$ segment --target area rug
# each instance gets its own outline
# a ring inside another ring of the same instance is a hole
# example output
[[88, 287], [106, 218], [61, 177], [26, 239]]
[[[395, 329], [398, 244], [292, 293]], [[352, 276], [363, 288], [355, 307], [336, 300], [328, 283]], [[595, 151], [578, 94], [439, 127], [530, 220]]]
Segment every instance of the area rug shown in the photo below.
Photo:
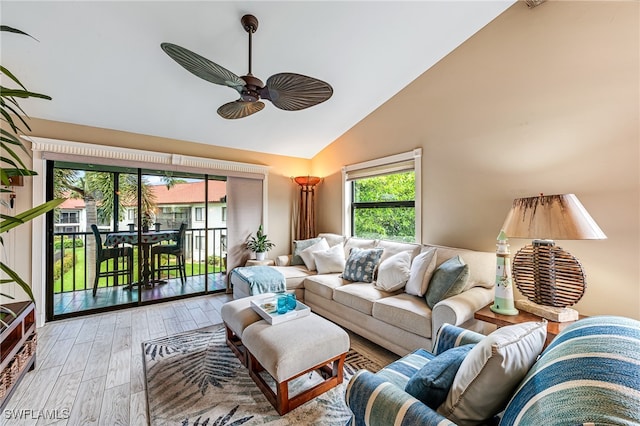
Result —
[[[149, 422], [153, 426], [173, 425], [190, 426], [273, 425], [345, 425], [352, 416], [344, 400], [344, 392], [346, 384], [356, 371], [365, 368], [374, 372], [383, 367], [354, 350], [349, 350], [344, 369], [345, 381], [340, 385], [290, 412], [284, 416], [279, 415], [250, 377], [246, 369], [225, 344], [225, 331], [223, 326], [219, 325], [148, 341], [142, 344], [145, 371]], [[305, 388], [319, 378], [311, 374], [303, 376], [290, 385], [290, 392], [293, 396], [300, 388]]]

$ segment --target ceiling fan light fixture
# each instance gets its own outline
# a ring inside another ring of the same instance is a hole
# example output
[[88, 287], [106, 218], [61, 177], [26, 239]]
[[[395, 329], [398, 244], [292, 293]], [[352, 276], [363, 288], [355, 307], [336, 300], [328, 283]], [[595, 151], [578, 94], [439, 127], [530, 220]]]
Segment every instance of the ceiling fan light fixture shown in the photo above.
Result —
[[273, 105], [282, 110], [293, 111], [305, 109], [319, 104], [329, 99], [333, 93], [332, 87], [324, 81], [296, 73], [281, 73], [275, 74], [267, 79], [266, 85], [259, 79], [253, 76], [251, 68], [252, 56], [252, 34], [256, 32], [258, 27], [258, 19], [252, 15], [244, 15], [241, 19], [241, 24], [249, 36], [249, 69], [247, 75], [240, 77], [221, 66], [189, 50], [171, 43], [162, 43], [161, 47], [171, 58], [188, 71], [197, 76], [212, 83], [234, 88], [241, 96], [237, 101], [225, 104], [218, 109], [218, 114], [225, 119], [235, 119], [245, 117], [263, 109], [265, 104], [260, 99], [270, 100]]

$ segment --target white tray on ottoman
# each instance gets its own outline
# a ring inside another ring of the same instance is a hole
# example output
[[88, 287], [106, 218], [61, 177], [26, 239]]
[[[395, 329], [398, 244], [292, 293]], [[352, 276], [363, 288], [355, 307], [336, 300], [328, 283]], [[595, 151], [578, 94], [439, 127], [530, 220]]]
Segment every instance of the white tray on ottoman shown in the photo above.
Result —
[[307, 316], [311, 313], [311, 309], [303, 303], [296, 300], [296, 308], [283, 314], [278, 314], [276, 311], [271, 313], [266, 310], [264, 305], [267, 303], [271, 303], [275, 306], [277, 305], [276, 300], [277, 294], [276, 296], [272, 295], [262, 298], [256, 298], [251, 301], [251, 307], [265, 320], [272, 325], [278, 324], [298, 318], [301, 318]]

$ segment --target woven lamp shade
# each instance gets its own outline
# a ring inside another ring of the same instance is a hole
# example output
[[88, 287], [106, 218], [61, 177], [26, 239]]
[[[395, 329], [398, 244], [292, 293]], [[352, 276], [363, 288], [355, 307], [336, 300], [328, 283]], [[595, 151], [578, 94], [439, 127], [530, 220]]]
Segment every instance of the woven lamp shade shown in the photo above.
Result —
[[605, 235], [574, 194], [541, 196], [515, 199], [503, 226], [506, 235], [512, 238], [534, 238], [533, 244], [524, 247], [516, 253], [513, 263], [513, 279], [518, 289], [531, 301], [538, 304], [557, 307], [566, 307], [575, 304], [582, 296], [586, 288], [586, 277], [581, 263], [571, 254], [556, 246], [553, 240], [558, 239], [578, 240], [583, 239], [606, 239]]

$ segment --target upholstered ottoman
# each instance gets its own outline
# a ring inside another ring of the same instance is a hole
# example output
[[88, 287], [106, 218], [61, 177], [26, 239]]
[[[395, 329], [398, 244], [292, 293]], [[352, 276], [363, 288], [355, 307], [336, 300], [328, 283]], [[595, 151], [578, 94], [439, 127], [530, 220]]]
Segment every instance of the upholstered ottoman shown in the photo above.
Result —
[[[350, 345], [348, 334], [338, 326], [312, 312], [310, 315], [272, 326], [265, 321], [258, 321], [246, 327], [242, 334], [242, 341], [248, 353], [249, 358], [248, 369], [251, 377], [280, 415], [284, 414], [343, 382], [343, 368], [345, 357]], [[323, 380], [315, 385], [290, 398], [289, 393], [289, 382], [298, 377], [318, 369]], [[275, 381], [276, 393], [271, 388], [260, 373], [265, 370]]]
[[258, 295], [230, 301], [224, 304], [221, 309], [221, 316], [226, 328], [226, 343], [246, 367], [248, 364], [248, 358], [242, 342], [242, 337], [244, 330], [250, 325], [263, 319], [258, 315], [251, 306], [251, 301], [260, 298], [272, 295], [274, 293], [266, 293]]

